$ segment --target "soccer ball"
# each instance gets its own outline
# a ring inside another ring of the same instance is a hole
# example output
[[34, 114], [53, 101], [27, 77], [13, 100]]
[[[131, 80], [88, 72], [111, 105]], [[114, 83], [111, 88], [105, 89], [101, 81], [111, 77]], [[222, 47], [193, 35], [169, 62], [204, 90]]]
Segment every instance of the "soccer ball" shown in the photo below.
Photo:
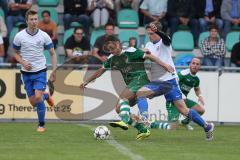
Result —
[[98, 126], [94, 131], [94, 137], [98, 140], [105, 140], [109, 138], [110, 136], [110, 130], [105, 126]]

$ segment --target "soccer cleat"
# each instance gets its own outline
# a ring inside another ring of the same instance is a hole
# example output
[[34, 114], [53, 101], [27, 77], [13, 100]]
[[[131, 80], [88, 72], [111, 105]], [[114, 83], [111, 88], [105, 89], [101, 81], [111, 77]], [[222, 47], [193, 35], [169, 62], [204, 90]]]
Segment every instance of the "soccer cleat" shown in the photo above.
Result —
[[114, 127], [119, 127], [123, 129], [124, 130], [128, 130], [129, 127], [128, 126], [125, 122], [121, 121], [116, 121], [118, 122], [110, 122], [109, 124], [110, 126], [116, 128]]
[[213, 123], [209, 123], [205, 129], [206, 139], [208, 141], [214, 140], [213, 139], [214, 124]]
[[141, 133], [138, 133], [136, 139], [138, 140], [142, 140], [150, 136], [151, 132], [150, 134], [150, 130], [147, 129], [147, 131], [143, 133], [139, 132]]
[[45, 132], [45, 127], [41, 126], [40, 125], [37, 129], [37, 132], [41, 133]]
[[189, 124], [185, 124], [187, 125], [182, 125], [189, 131], [193, 131], [195, 129]]

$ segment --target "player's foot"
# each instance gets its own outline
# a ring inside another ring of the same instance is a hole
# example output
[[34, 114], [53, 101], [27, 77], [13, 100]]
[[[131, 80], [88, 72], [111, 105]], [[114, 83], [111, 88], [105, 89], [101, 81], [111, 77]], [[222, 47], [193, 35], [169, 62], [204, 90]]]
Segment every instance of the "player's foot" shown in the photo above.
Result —
[[213, 123], [209, 123], [205, 129], [206, 136], [206, 140], [209, 141], [213, 140], [213, 137], [214, 125]]
[[128, 126], [125, 122], [121, 121], [116, 121], [118, 122], [110, 122], [109, 124], [110, 126], [116, 128], [114, 127], [119, 127], [123, 129], [124, 130], [128, 130], [129, 127]]
[[41, 133], [45, 132], [45, 127], [43, 126], [38, 126], [37, 131], [37, 132]]
[[142, 140], [150, 136], [151, 132], [150, 134], [150, 130], [147, 129], [146, 132], [141, 133], [141, 132], [138, 133], [136, 139], [138, 140]]
[[189, 131], [193, 131], [195, 129], [189, 124], [184, 125], [184, 127]]

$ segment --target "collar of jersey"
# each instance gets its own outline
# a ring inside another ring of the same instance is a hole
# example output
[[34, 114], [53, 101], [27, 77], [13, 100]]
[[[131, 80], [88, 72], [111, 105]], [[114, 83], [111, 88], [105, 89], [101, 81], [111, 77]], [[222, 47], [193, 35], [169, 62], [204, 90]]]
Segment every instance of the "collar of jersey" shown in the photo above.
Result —
[[161, 41], [160, 40], [160, 39], [151, 43], [156, 44]]
[[29, 32], [27, 28], [26, 27], [26, 32], [30, 35], [32, 36], [36, 35], [39, 31], [39, 29], [37, 29], [37, 31], [32, 34]]

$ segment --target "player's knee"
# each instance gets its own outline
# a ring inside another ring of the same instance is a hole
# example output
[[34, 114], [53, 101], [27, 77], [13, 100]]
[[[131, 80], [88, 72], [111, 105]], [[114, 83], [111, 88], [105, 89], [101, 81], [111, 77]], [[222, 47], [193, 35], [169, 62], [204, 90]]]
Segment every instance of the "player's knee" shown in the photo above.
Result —
[[33, 106], [35, 106], [35, 100], [33, 99], [29, 99], [30, 104]]
[[203, 108], [202, 107], [199, 111], [199, 114], [202, 115], [205, 113], [205, 109]]
[[116, 113], [120, 113], [120, 105], [117, 104], [115, 108]]
[[36, 96], [35, 98], [35, 102], [38, 103], [42, 101], [42, 96]]

